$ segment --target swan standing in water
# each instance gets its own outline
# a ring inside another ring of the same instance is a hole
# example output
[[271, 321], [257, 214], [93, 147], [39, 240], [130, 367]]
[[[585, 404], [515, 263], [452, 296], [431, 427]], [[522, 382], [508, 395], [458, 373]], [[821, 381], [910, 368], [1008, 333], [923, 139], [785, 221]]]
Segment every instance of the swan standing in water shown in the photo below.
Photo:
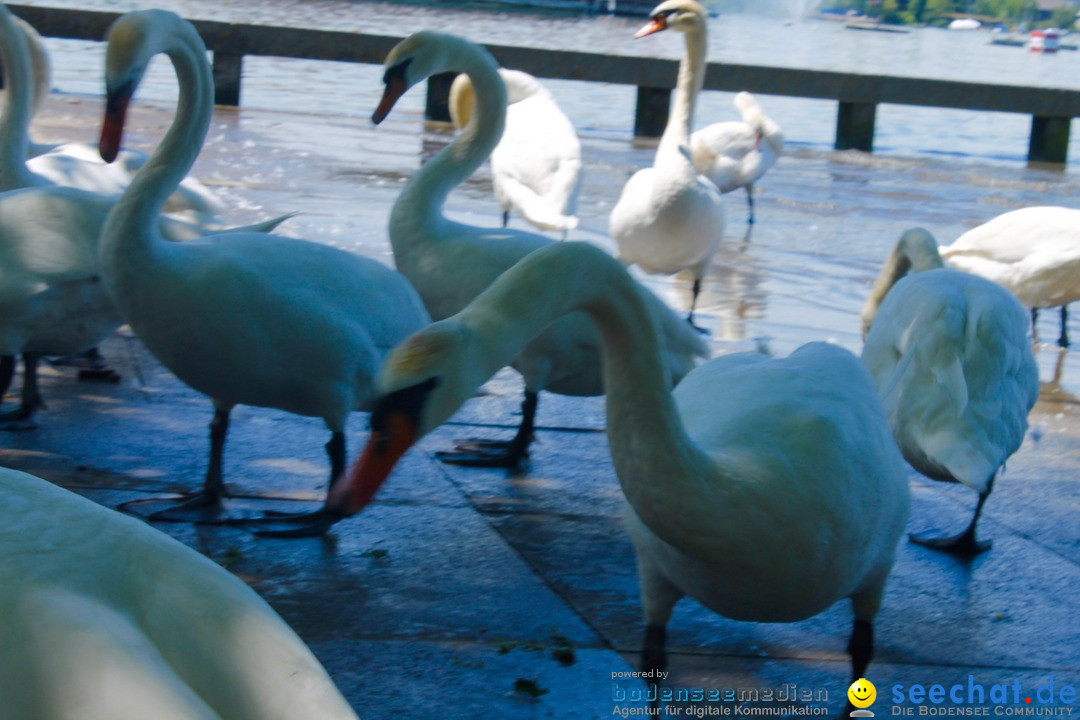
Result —
[[902, 464], [871, 378], [855, 357], [843, 349], [822, 343], [809, 344], [782, 360], [751, 353], [721, 356], [695, 369], [671, 393], [663, 353], [663, 341], [641, 289], [617, 262], [595, 247], [582, 243], [557, 243], [525, 258], [459, 314], [427, 327], [394, 351], [381, 370], [369, 444], [345, 481], [334, 488], [322, 512], [324, 523], [354, 514], [367, 505], [407, 448], [450, 417], [472, 393], [548, 324], [569, 312], [585, 311], [593, 318], [603, 339], [608, 438], [617, 476], [628, 501], [628, 525], [636, 549], [646, 628], [643, 669], [656, 670], [665, 666], [665, 629], [676, 602], [686, 594], [723, 616], [745, 621], [790, 622], [808, 618], [849, 597], [856, 615], [850, 640], [853, 680], [862, 677], [873, 653], [873, 622], [908, 513], [909, 495]]
[[689, 268], [693, 276], [692, 298], [688, 318], [691, 324], [703, 277], [723, 237], [724, 218], [718, 189], [694, 167], [690, 152], [690, 138], [696, 97], [703, 85], [707, 53], [706, 10], [694, 0], [667, 0], [653, 10], [650, 20], [634, 37], [641, 37], [670, 28], [685, 34], [686, 50], [680, 65], [672, 111], [656, 152], [653, 166], [639, 171], [630, 178], [609, 218], [610, 233], [617, 246], [619, 259], [629, 266], [635, 264], [650, 274], [674, 274]]
[[[511, 208], [516, 209], [529, 223], [542, 230], [552, 230], [566, 232], [578, 226], [578, 219], [573, 215], [580, 187], [581, 159], [580, 142], [572, 124], [558, 106], [550, 92], [533, 77], [524, 72], [499, 68], [499, 73], [506, 87], [508, 102], [504, 134], [490, 156], [493, 190], [503, 210], [503, 227], [507, 227]], [[475, 93], [467, 74], [460, 74], [452, 83], [449, 98], [449, 109], [454, 126], [464, 128], [473, 114]]]
[[[408, 37], [393, 49], [386, 60], [385, 93], [372, 119], [378, 125], [407, 90], [433, 74], [456, 71], [469, 75], [476, 99], [474, 118], [454, 141], [412, 175], [394, 204], [388, 225], [396, 266], [413, 282], [433, 319], [445, 318], [461, 310], [505, 271], [533, 251], [554, 241], [534, 233], [508, 229], [497, 230], [472, 226], [448, 220], [443, 213], [443, 203], [451, 190], [470, 176], [489, 156], [501, 137], [506, 113], [506, 91], [494, 61], [485, 50], [459, 37], [426, 31]], [[562, 318], [524, 347], [510, 364], [522, 374], [525, 384], [522, 420], [515, 437], [508, 442], [479, 441], [439, 457], [458, 464], [516, 468], [528, 453], [540, 391], [546, 389], [560, 394], [585, 396], [602, 394], [600, 340], [592, 321], [582, 312]], [[651, 311], [664, 332], [669, 382], [674, 383], [693, 367], [696, 358], [708, 355], [704, 343], [654, 295], [647, 293]]]
[[122, 515], [30, 475], [0, 468], [0, 652], [0, 720], [285, 720], [289, 719], [356, 720], [356, 716], [313, 654], [280, 617], [251, 588], [216, 563], [140, 521]]
[[773, 166], [783, 150], [784, 136], [780, 126], [765, 115], [755, 98], [749, 92], [739, 92], [733, 100], [743, 120], [712, 124], [694, 133], [689, 140], [695, 168], [712, 182], [721, 193], [729, 193], [741, 187], [746, 189], [750, 223], [754, 223], [753, 184]]
[[333, 435], [326, 447], [331, 463], [330, 483], [343, 472], [346, 454], [344, 430], [348, 413], [369, 407], [372, 379], [386, 352], [429, 320], [420, 299], [404, 277], [374, 260], [312, 242], [261, 233], [230, 233], [185, 243], [166, 243], [152, 222], [168, 196], [194, 163], [207, 133], [213, 107], [213, 82], [203, 42], [190, 24], [169, 11], [145, 11], [126, 14], [110, 27], [106, 60], [107, 105], [101, 140], [102, 157], [112, 159], [119, 148], [127, 106], [153, 56], [163, 52], [171, 59], [181, 88], [176, 116], [164, 139], [113, 209], [103, 230], [100, 251], [103, 282], [121, 314], [153, 355], [183, 382], [212, 399], [215, 411], [210, 427], [210, 460], [202, 492], [177, 509], [154, 514], [165, 519], [215, 520], [225, 512], [222, 461], [230, 410], [238, 404], [275, 408], [322, 419]]
[[1061, 325], [1059, 344], [1063, 347], [1068, 346], [1067, 319], [1067, 304], [1080, 298], [1080, 210], [1061, 207], [1042, 206], [1025, 208], [1005, 213], [965, 233], [951, 245], [940, 247], [940, 255], [950, 267], [980, 276], [998, 283], [1012, 292], [1031, 313], [1033, 334], [1037, 335], [1036, 322], [1039, 308], [1060, 307]]
[[912, 541], [940, 550], [970, 555], [989, 549], [990, 541], [976, 541], [976, 525], [997, 473], [1022, 443], [1027, 426], [1027, 416], [1039, 395], [1038, 375], [1027, 334], [1027, 321], [1022, 307], [1005, 288], [977, 276], [945, 269], [934, 238], [923, 229], [905, 231], [880, 274], [862, 313], [865, 342], [862, 359], [880, 390], [897, 443], [908, 462], [922, 474], [936, 480], [961, 483], [980, 493], [973, 518], [965, 530], [953, 537], [929, 538], [912, 536]]

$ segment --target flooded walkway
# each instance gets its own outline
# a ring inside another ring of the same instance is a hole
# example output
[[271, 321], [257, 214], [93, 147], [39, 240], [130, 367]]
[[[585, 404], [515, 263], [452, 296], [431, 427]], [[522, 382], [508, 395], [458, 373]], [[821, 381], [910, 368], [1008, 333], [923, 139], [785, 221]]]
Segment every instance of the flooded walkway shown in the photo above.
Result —
[[[623, 526], [621, 494], [607, 454], [602, 401], [544, 395], [530, 471], [521, 476], [438, 465], [431, 455], [465, 432], [508, 433], [521, 395], [518, 377], [505, 370], [454, 419], [408, 454], [373, 506], [320, 540], [260, 540], [239, 529], [161, 525], [163, 529], [229, 568], [264, 595], [310, 645], [364, 718], [605, 718], [634, 705], [617, 694], [642, 689], [634, 680], [613, 676], [636, 669], [642, 633], [633, 552]], [[1044, 392], [1030, 419], [1032, 430], [988, 501], [980, 531], [995, 541], [993, 550], [965, 565], [904, 542], [877, 623], [877, 656], [867, 676], [878, 688], [877, 714], [889, 714], [893, 685], [1008, 684], [1032, 693], [1052, 680], [1056, 688], [1080, 685], [1080, 492], [1079, 369], [1074, 354], [1042, 345], [1037, 352]], [[903, 229], [922, 224], [943, 242], [1008, 209], [1033, 204], [1074, 204], [1080, 179], [1053, 172], [938, 160], [905, 160], [795, 151], [761, 181], [754, 232], [747, 231], [744, 195], [726, 196], [727, 242], [707, 279], [698, 320], [711, 329], [714, 353], [761, 348], [784, 355], [808, 340], [831, 340], [857, 353], [860, 347], [858, 313], [877, 269]], [[197, 174], [221, 194], [237, 224], [299, 210], [284, 232], [353, 250], [391, 264], [385, 220], [404, 179], [448, 138], [445, 128], [423, 125], [416, 98], [375, 130], [362, 114], [295, 114], [248, 110], [217, 112]], [[211, 407], [160, 367], [130, 334], [122, 332], [103, 348], [125, 379], [118, 385], [79, 384], [66, 371], [46, 370], [40, 428], [0, 436], [0, 464], [35, 473], [107, 504], [202, 482]], [[688, 688], [797, 688], [829, 699], [804, 705], [840, 712], [848, 682], [847, 638], [851, 610], [843, 603], [806, 622], [783, 625], [734, 623], [683, 600], [669, 626], [671, 684]], [[322, 422], [260, 409], [234, 411], [225, 470], [235, 492], [290, 508], [321, 498], [327, 473]], [[581, 227], [570, 236], [606, 246], [607, 216], [630, 172], [651, 162], [652, 148], [588, 135], [583, 140], [586, 175], [580, 206]], [[974, 494], [913, 476], [912, 531], [958, 528], [970, 515]], [[97, 98], [53, 96], [35, 129], [37, 141], [93, 139], [100, 118]], [[500, 215], [484, 170], [451, 197], [450, 212], [468, 223], [497, 225]], [[170, 107], [140, 105], [131, 115], [129, 145], [146, 146], [171, 122]], [[678, 309], [688, 303], [688, 287], [674, 278], [649, 278], [649, 284]], [[352, 455], [363, 441], [367, 417], [356, 414], [348, 435]], [[1056, 338], [1056, 313], [1044, 313], [1043, 335]]]

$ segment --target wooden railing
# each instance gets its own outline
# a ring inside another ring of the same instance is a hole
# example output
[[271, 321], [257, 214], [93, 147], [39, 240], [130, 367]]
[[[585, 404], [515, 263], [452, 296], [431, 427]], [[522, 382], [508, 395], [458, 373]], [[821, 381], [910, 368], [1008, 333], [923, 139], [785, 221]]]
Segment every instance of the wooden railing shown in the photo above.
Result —
[[[1029, 114], [1032, 118], [1028, 160], [1063, 164], [1066, 160], [1071, 119], [1080, 115], [1080, 91], [1074, 90], [940, 80], [709, 62], [704, 86], [706, 90], [749, 91], [762, 94], [834, 100], [838, 102], [835, 148], [872, 151], [877, 105], [884, 103]], [[239, 106], [244, 55], [272, 56], [380, 64], [400, 37], [312, 29], [192, 20], [212, 53], [218, 104]], [[644, 136], [659, 136], [666, 122], [670, 97], [677, 75], [678, 61], [488, 44], [488, 48], [500, 64], [546, 78], [637, 85], [635, 133]], [[117, 13], [18, 5], [7, 6], [17, 15], [28, 21], [44, 35], [76, 39], [101, 40]], [[446, 101], [449, 79], [443, 75], [429, 81], [427, 111], [431, 119], [447, 119]]]

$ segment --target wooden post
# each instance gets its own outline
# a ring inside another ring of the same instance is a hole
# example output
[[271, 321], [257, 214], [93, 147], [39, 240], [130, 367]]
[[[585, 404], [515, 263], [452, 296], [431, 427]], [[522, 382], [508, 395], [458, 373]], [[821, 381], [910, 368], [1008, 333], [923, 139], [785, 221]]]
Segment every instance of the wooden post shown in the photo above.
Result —
[[1028, 162], [1058, 163], [1063, 164], [1067, 162], [1068, 147], [1070, 135], [1071, 117], [1047, 117], [1033, 116], [1028, 157]]
[[841, 150], [853, 149], [872, 153], [876, 114], [876, 104], [870, 103], [857, 103], [841, 101], [839, 105], [834, 149]]
[[243, 55], [219, 51], [214, 51], [213, 56], [212, 71], [215, 89], [214, 104], [236, 107], [240, 106], [240, 96]]
[[450, 87], [457, 73], [449, 72], [431, 76], [428, 80], [425, 110], [425, 118], [429, 120], [450, 122], [449, 103], [448, 105]]
[[662, 135], [667, 123], [670, 109], [671, 90], [663, 88], [638, 87], [634, 127], [634, 135], [641, 137], [658, 137]]

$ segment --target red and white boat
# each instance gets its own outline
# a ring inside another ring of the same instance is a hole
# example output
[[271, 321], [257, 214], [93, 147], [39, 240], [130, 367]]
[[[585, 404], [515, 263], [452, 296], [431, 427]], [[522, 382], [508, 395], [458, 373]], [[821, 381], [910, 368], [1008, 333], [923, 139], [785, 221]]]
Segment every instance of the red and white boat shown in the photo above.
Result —
[[1038, 29], [1031, 31], [1027, 46], [1032, 52], [1053, 53], [1058, 51], [1060, 44], [1060, 31], [1056, 29], [1051, 28], [1043, 30]]

